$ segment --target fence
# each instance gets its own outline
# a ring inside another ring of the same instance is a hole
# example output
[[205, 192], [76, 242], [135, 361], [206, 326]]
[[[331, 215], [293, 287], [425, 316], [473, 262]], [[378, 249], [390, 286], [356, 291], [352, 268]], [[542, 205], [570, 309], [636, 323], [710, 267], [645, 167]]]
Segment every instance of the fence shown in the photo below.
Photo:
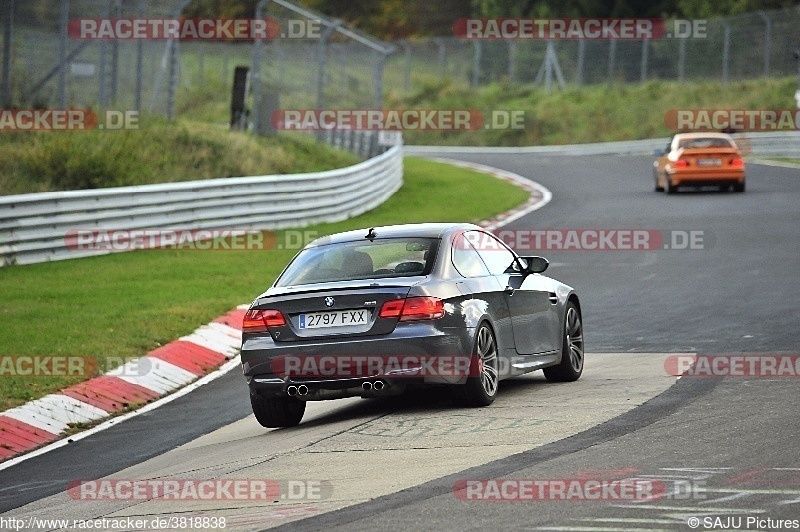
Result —
[[402, 184], [402, 146], [396, 145], [381, 155], [347, 168], [315, 173], [215, 179], [211, 180], [79, 191], [40, 193], [0, 197], [0, 265], [36, 263], [99, 254], [95, 251], [76, 251], [68, 245], [68, 232], [77, 230], [198, 229], [252, 228], [261, 229], [298, 228], [314, 223], [339, 221], [373, 209], [391, 196]]
[[[388, 63], [388, 71], [394, 75], [386, 80], [389, 86], [407, 89], [414, 86], [415, 81], [451, 79], [474, 87], [491, 82], [554, 84], [561, 79], [563, 83], [575, 86], [600, 83], [636, 83], [654, 79], [678, 81], [701, 80], [731, 81], [757, 78], [800, 75], [800, 38], [797, 28], [800, 23], [800, 6], [783, 10], [764, 11], [737, 16], [700, 21], [698, 35], [682, 38], [665, 38], [649, 40], [464, 40], [453, 37], [401, 43], [404, 53], [395, 54]], [[665, 29], [669, 32], [675, 31], [676, 21], [664, 20]], [[686, 27], [685, 21], [678, 24], [678, 31]]]
[[79, 0], [43, 1], [28, 1], [6, 0], [1, 4], [3, 25], [2, 82], [0, 86], [0, 102], [3, 108], [17, 107], [30, 108], [113, 108], [139, 110], [171, 117], [178, 87], [179, 67], [178, 40], [159, 41], [75, 40], [70, 37], [68, 30], [70, 20], [80, 18], [168, 18], [178, 16], [189, 0], [168, 0], [157, 2], [138, 0], [132, 2]]
[[259, 0], [256, 16], [274, 21], [288, 36], [284, 39], [252, 40], [196, 39], [133, 40], [79, 39], [70, 30], [70, 23], [83, 19], [172, 19], [180, 17], [189, 0], [170, 0], [159, 2], [144, 0], [4, 0], [0, 5], [1, 27], [0, 104], [4, 108], [88, 108], [138, 110], [171, 118], [180, 115], [226, 123], [225, 111], [209, 114], [202, 105], [209, 101], [230, 101], [234, 69], [238, 66], [249, 67], [248, 119], [255, 130], [260, 131], [259, 122], [266, 123], [270, 120], [268, 102], [286, 108], [318, 108], [331, 107], [382, 108], [384, 63], [396, 47], [357, 32], [338, 21], [332, 20], [283, 0]]
[[636, 83], [648, 80], [734, 80], [795, 75], [800, 65], [794, 54], [800, 50], [800, 7], [705, 21], [704, 36], [643, 41], [587, 40], [543, 41], [539, 40], [469, 41], [451, 36], [387, 43], [356, 32], [339, 22], [297, 7], [285, 0], [259, 0], [257, 14], [277, 21], [282, 31], [295, 27], [303, 28], [296, 36], [249, 42], [190, 40], [142, 41], [74, 40], [67, 35], [65, 22], [77, 18], [110, 17], [178, 17], [189, 0], [104, 0], [5, 0], [2, 4], [0, 98], [3, 107], [59, 107], [135, 109], [169, 117], [183, 115], [227, 123], [226, 108], [218, 105], [212, 113], [205, 105], [210, 101], [228, 101], [235, 66], [250, 67], [252, 92], [250, 122], [269, 121], [264, 99], [267, 94], [282, 108], [380, 108], [385, 92], [403, 93], [420, 90], [431, 83], [447, 79], [456, 84], [476, 86], [491, 82], [555, 84]]

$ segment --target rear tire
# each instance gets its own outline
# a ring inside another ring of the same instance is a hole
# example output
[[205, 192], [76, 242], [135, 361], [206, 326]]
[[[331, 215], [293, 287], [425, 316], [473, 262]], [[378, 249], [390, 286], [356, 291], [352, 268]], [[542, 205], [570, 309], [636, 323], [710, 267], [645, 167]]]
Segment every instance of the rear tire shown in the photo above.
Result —
[[741, 193], [745, 192], [745, 182], [744, 180], [739, 184], [734, 184], [733, 187], [733, 191], [737, 193]]
[[670, 195], [675, 193], [677, 191], [677, 187], [673, 186], [671, 181], [668, 175], [665, 175], [665, 179], [666, 183], [665, 188], [665, 192]]
[[253, 412], [258, 422], [263, 426], [268, 428], [291, 427], [298, 425], [303, 417], [306, 406], [305, 402], [292, 397], [276, 397], [272, 396], [266, 397], [261, 395], [250, 393], [250, 399]]
[[483, 323], [479, 326], [471, 359], [469, 374], [466, 383], [458, 387], [456, 397], [459, 403], [465, 406], [481, 407], [490, 405], [496, 397], [499, 385], [499, 362], [497, 346], [493, 332], [487, 324]]
[[658, 179], [658, 175], [656, 170], [653, 171], [654, 179], [654, 191], [657, 192], [663, 192], [664, 188], [660, 186], [659, 185]]
[[584, 348], [582, 322], [581, 317], [574, 303], [568, 302], [566, 307], [565, 320], [563, 331], [562, 352], [561, 360], [558, 365], [545, 368], [543, 372], [547, 380], [553, 382], [571, 382], [576, 380], [581, 376], [584, 364]]

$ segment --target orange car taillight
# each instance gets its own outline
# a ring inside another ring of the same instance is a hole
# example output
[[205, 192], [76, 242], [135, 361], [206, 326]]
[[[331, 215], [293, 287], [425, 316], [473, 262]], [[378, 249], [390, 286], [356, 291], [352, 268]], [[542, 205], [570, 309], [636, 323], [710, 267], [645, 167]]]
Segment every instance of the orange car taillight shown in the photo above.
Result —
[[674, 163], [674, 166], [677, 168], [684, 168], [689, 166], [688, 162], [686, 160], [680, 159]]
[[411, 321], [437, 319], [444, 316], [444, 305], [441, 299], [433, 297], [411, 297], [404, 300], [393, 300], [385, 302], [382, 306], [379, 315], [382, 318], [394, 318], [399, 317], [399, 321]]
[[260, 310], [252, 309], [247, 311], [243, 320], [243, 332], [251, 333], [258, 332], [268, 332], [268, 327], [282, 326], [286, 324], [285, 320], [281, 312], [276, 310]]
[[744, 165], [744, 160], [741, 158], [735, 158], [730, 161], [731, 165], [735, 167], [743, 167]]

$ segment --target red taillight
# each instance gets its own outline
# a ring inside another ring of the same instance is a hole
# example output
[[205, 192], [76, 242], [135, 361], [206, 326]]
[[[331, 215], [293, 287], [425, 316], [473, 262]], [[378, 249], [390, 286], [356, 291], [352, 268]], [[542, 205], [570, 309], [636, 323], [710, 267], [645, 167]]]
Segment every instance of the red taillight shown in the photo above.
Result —
[[735, 167], [743, 167], [744, 165], [744, 160], [741, 158], [735, 158], [730, 161], [731, 165]]
[[400, 316], [404, 305], [404, 300], [400, 299], [396, 300], [387, 301], [383, 304], [379, 313], [379, 317], [384, 318], [394, 318]]
[[674, 166], [677, 168], [684, 168], [688, 166], [688, 162], [686, 160], [680, 159], [674, 163]]
[[441, 299], [431, 297], [413, 297], [403, 300], [395, 300], [384, 302], [378, 315], [382, 318], [394, 318], [399, 317], [400, 321], [407, 321], [437, 319], [444, 316], [444, 305]]
[[401, 321], [436, 319], [441, 318], [444, 314], [444, 307], [443, 303], [440, 299], [431, 297], [415, 297], [406, 299], [400, 318]]
[[252, 309], [247, 311], [243, 320], [243, 332], [267, 332], [269, 327], [282, 326], [286, 324], [285, 320], [280, 311], [274, 310], [260, 310]]

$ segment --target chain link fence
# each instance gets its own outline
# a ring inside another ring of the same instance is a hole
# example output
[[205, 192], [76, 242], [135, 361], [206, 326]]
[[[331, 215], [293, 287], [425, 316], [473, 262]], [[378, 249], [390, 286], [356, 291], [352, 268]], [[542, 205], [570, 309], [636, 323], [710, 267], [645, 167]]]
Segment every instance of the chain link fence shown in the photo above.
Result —
[[164, 0], [159, 2], [143, 0], [125, 2], [113, 0], [4, 0], [0, 5], [2, 9], [2, 64], [0, 68], [0, 99], [4, 108], [104, 108], [131, 109], [169, 116], [178, 90], [179, 41], [115, 40], [75, 40], [68, 34], [69, 20], [81, 18], [166, 18], [177, 17], [189, 0]]
[[727, 81], [795, 75], [800, 65], [795, 55], [800, 49], [800, 7], [705, 21], [705, 37], [669, 38], [648, 41], [610, 40], [521, 40], [467, 41], [453, 36], [387, 43], [349, 29], [343, 22], [326, 18], [282, 0], [260, 0], [256, 16], [276, 20], [281, 33], [273, 39], [241, 41], [203, 40], [75, 40], [66, 32], [69, 20], [84, 18], [179, 18], [188, 0], [1, 0], [2, 18], [0, 45], [0, 99], [4, 108], [67, 108], [132, 109], [169, 118], [184, 115], [211, 121], [223, 121], [228, 110], [235, 67], [244, 66], [249, 69], [246, 125], [269, 134], [273, 109], [381, 109], [385, 93], [413, 93], [439, 81], [448, 80], [457, 85], [478, 86], [494, 82], [537, 84], [549, 89], [558, 85], [571, 86], [605, 83], [638, 83], [653, 79], [679, 81], [710, 80]]
[[[256, 18], [266, 17], [277, 23], [280, 33], [276, 38], [268, 41], [256, 40], [252, 47], [252, 127], [259, 132], [269, 133], [274, 127], [281, 127], [272, 118], [277, 109], [381, 109], [383, 105], [383, 80], [386, 61], [395, 50], [395, 46], [355, 31], [339, 20], [330, 19], [284, 0], [260, 0], [256, 9]], [[371, 156], [380, 151], [377, 132], [328, 131], [317, 131], [319, 139], [360, 154]]]
[[[262, 134], [274, 134], [272, 113], [279, 108], [298, 109], [342, 108], [379, 109], [383, 104], [383, 77], [385, 62], [396, 47], [350, 29], [341, 21], [329, 19], [283, 0], [259, 0], [255, 17], [269, 20], [280, 33], [264, 40], [252, 39], [76, 39], [69, 28], [85, 19], [178, 19], [190, 0], [0, 0], [2, 20], [0, 46], [0, 101], [4, 109], [61, 108], [134, 110], [171, 119], [183, 115], [211, 122], [224, 122], [228, 109], [207, 102], [231, 102], [235, 68], [248, 69], [241, 128], [250, 128]], [[318, 132], [319, 138], [364, 156], [377, 154], [377, 134]]]
[[[800, 62], [797, 55], [800, 51], [800, 6], [784, 10], [765, 11], [738, 16], [701, 21], [701, 36], [644, 40], [469, 40], [451, 37], [399, 43], [401, 51], [390, 58], [387, 84], [394, 89], [412, 90], [424, 82], [447, 79], [473, 87], [494, 82], [550, 85], [561, 83], [575, 86], [603, 83], [637, 83], [656, 79], [682, 82], [687, 81], [712, 80], [725, 82], [763, 77], [780, 77], [800, 74]], [[672, 28], [676, 22], [665, 20], [666, 28]]]

